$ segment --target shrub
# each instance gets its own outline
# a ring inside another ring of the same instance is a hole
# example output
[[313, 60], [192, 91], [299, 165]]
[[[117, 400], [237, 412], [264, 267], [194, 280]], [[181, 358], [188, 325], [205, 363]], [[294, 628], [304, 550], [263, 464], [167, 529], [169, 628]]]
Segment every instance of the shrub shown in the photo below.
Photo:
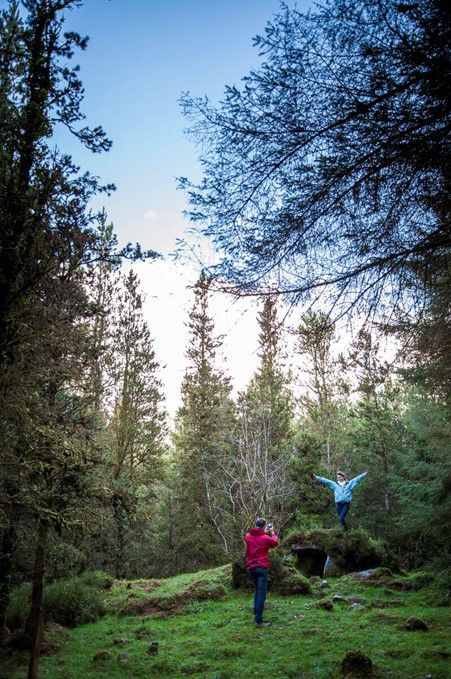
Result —
[[383, 543], [370, 537], [367, 532], [362, 529], [358, 529], [341, 536], [341, 539], [331, 541], [329, 547], [328, 552], [338, 566], [348, 571], [353, 570], [362, 570], [379, 566], [386, 562], [386, 552]]
[[[45, 587], [43, 602], [43, 613], [45, 622], [51, 621], [72, 627], [96, 620], [106, 614], [105, 591], [112, 583], [110, 576], [100, 572], [88, 572], [82, 575], [69, 579], [57, 581]], [[8, 626], [12, 629], [24, 627], [29, 613], [31, 596], [31, 583], [26, 583], [12, 590], [11, 601], [7, 611]]]
[[7, 625], [10, 630], [13, 631], [24, 627], [27, 620], [30, 609], [32, 587], [30, 583], [24, 583], [12, 589], [10, 602], [7, 609]]
[[86, 573], [80, 576], [66, 580], [57, 581], [47, 588], [44, 595], [44, 616], [46, 620], [51, 620], [67, 626], [72, 627], [96, 620], [106, 614], [106, 609], [104, 592], [106, 587], [111, 583], [110, 577], [102, 573]]

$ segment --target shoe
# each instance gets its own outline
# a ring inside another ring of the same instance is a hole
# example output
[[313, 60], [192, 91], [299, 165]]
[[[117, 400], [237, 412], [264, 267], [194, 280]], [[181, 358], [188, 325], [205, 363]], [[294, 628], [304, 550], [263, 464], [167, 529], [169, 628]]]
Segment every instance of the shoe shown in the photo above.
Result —
[[269, 622], [260, 622], [255, 624], [256, 628], [265, 628], [270, 626], [272, 624]]

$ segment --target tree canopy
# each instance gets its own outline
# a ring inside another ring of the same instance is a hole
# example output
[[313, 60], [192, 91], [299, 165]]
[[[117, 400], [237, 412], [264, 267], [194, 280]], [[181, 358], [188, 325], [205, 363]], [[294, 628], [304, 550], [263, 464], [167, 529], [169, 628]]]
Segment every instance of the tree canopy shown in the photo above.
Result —
[[261, 67], [243, 78], [243, 87], [228, 86], [220, 104], [186, 94], [182, 98], [183, 109], [191, 124], [187, 134], [199, 145], [204, 178], [196, 186], [183, 177], [180, 185], [189, 192], [191, 218], [223, 254], [217, 273], [245, 295], [269, 286], [285, 294], [292, 302], [326, 300], [336, 315], [352, 310], [377, 312], [412, 309], [425, 300], [436, 282], [436, 271], [448, 271], [450, 236], [450, 128], [451, 12], [444, 0], [420, 0], [403, 4], [394, 0], [328, 0], [307, 14], [281, 4], [280, 12], [254, 40], [262, 58]]

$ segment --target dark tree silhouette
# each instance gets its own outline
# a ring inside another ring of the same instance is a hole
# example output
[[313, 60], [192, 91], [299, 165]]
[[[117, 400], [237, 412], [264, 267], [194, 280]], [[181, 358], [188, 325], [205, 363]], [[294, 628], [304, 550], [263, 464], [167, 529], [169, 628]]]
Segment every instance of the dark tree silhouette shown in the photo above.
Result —
[[351, 309], [378, 312], [411, 309], [424, 301], [435, 284], [434, 270], [449, 268], [450, 225], [451, 11], [444, 0], [420, 0], [406, 4], [393, 0], [333, 0], [305, 15], [282, 4], [280, 12], [255, 41], [262, 57], [262, 66], [244, 78], [242, 88], [226, 87], [224, 99], [217, 107], [205, 99], [184, 95], [181, 103], [191, 123], [188, 135], [200, 146], [204, 180], [196, 186], [182, 177], [180, 185], [188, 191], [191, 207], [189, 215], [224, 254], [217, 272], [244, 294], [252, 294], [270, 284], [295, 303], [306, 299], [327, 301], [337, 315]]

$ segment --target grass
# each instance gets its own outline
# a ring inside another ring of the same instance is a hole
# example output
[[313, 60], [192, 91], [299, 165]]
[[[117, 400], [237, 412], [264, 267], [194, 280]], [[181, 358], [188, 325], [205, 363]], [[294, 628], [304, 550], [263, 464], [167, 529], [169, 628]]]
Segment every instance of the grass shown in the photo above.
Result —
[[[375, 677], [418, 679], [447, 679], [451, 676], [449, 638], [449, 607], [434, 605], [437, 598], [431, 586], [411, 591], [396, 591], [381, 583], [377, 585], [356, 581], [349, 577], [330, 580], [328, 590], [321, 590], [316, 582], [310, 597], [268, 595], [264, 616], [273, 623], [269, 628], [258, 630], [253, 626], [251, 594], [230, 588], [228, 567], [199, 573], [179, 576], [164, 581], [116, 583], [107, 594], [110, 613], [98, 621], [68, 630], [56, 625], [47, 629], [46, 636], [55, 651], [54, 655], [40, 657], [40, 677], [72, 679], [106, 678], [111, 679], [143, 679], [154, 676], [163, 678], [240, 679], [244, 677], [330, 679], [341, 678], [340, 662], [348, 651], [362, 651], [372, 659]], [[428, 625], [428, 631], [405, 631], [404, 624], [409, 617], [421, 618]], [[331, 611], [318, 608], [315, 602], [324, 597], [343, 596], [347, 601], [335, 602]], [[9, 679], [23, 679], [26, 675], [26, 664], [8, 673]], [[92, 660], [100, 650], [111, 655], [103, 660]], [[157, 654], [147, 652], [152, 643], [158, 644]], [[119, 653], [128, 653], [128, 660], [118, 661]], [[351, 598], [359, 599], [353, 608]]]

